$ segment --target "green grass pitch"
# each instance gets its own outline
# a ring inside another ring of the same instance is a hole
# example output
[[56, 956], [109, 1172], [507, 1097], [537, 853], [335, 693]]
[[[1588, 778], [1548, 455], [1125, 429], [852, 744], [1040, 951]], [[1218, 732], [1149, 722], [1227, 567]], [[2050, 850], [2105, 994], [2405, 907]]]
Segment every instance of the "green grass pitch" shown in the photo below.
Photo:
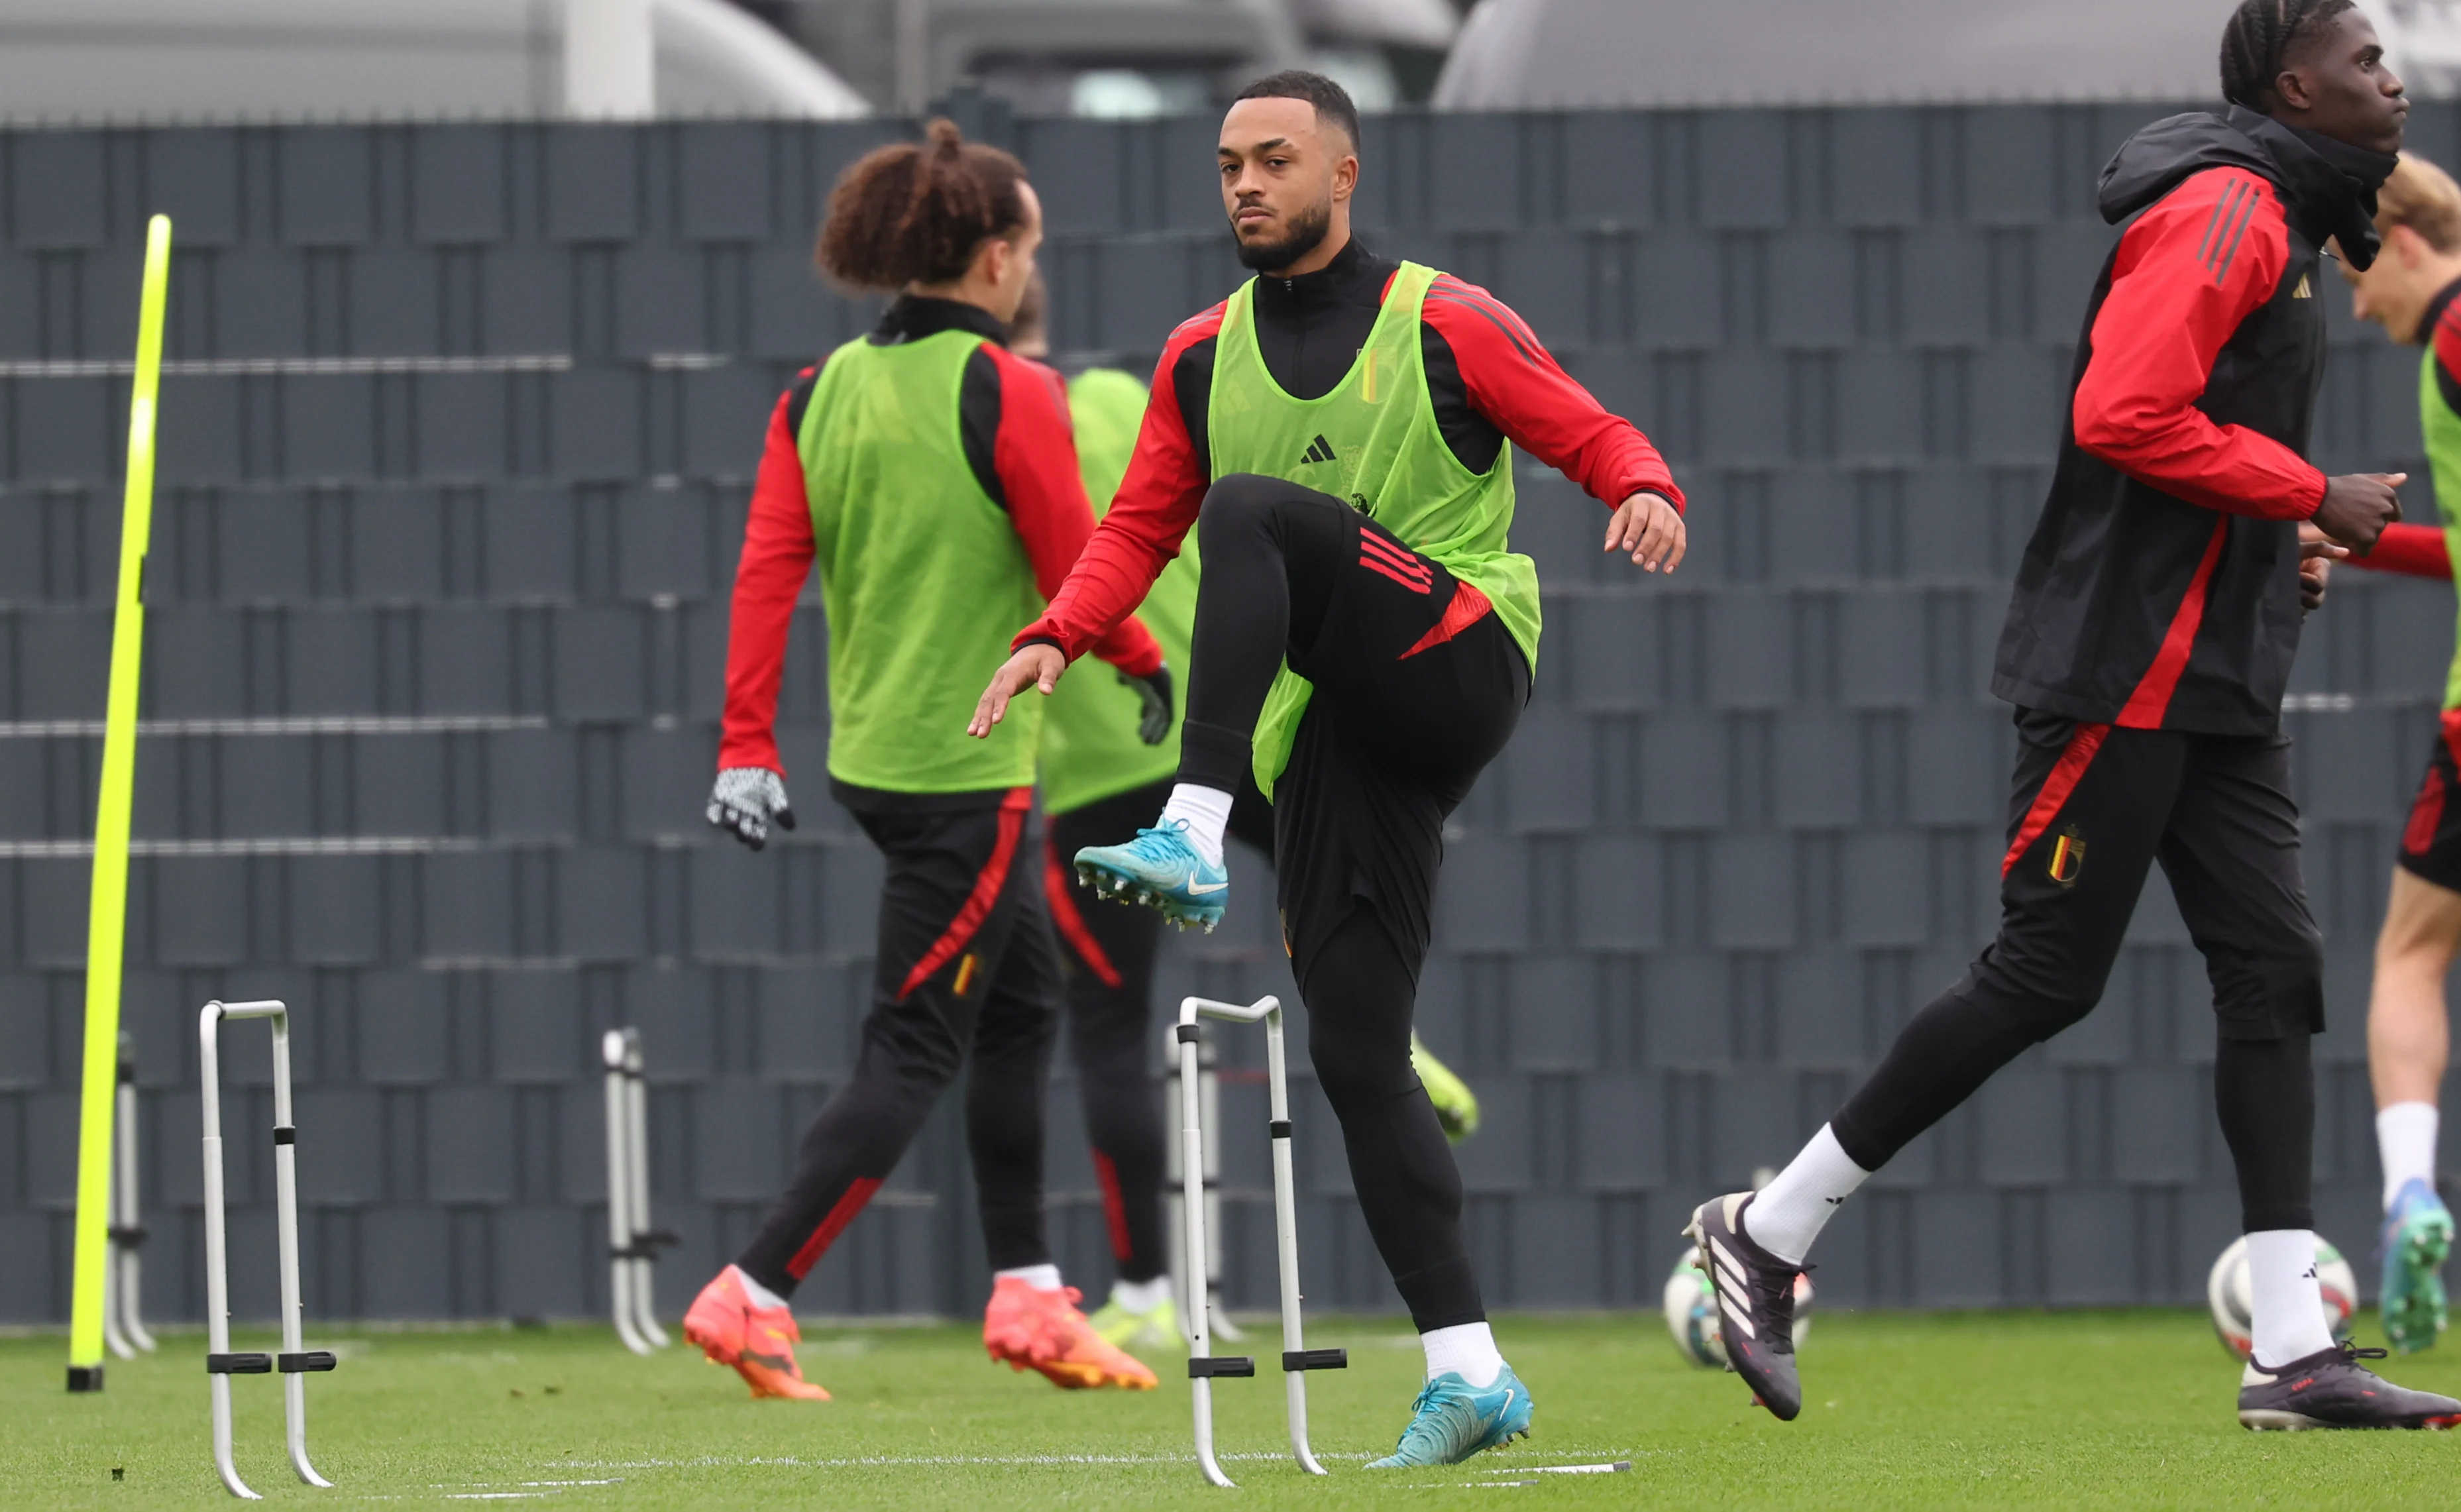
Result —
[[[649, 1360], [627, 1355], [606, 1330], [313, 1331], [346, 1356], [336, 1374], [310, 1378], [311, 1457], [337, 1487], [327, 1493], [298, 1485], [282, 1454], [279, 1392], [271, 1377], [236, 1379], [241, 1471], [270, 1502], [445, 1504], [510, 1499], [571, 1508], [1485, 1506], [1490, 1482], [1521, 1480], [1534, 1466], [1629, 1459], [1620, 1475], [1539, 1477], [1492, 1489], [1512, 1505], [1906, 1506], [1919, 1504], [2397, 1506], [2446, 1503], [2461, 1489], [2461, 1437], [2427, 1433], [2252, 1435], [2232, 1415], [2236, 1372], [2197, 1313], [1830, 1314], [1819, 1318], [1805, 1355], [1807, 1407], [1801, 1420], [1783, 1426], [1750, 1406], [1734, 1378], [1678, 1359], [1655, 1314], [1504, 1318], [1499, 1338], [1537, 1399], [1536, 1437], [1462, 1467], [1369, 1476], [1401, 1427], [1420, 1372], [1415, 1341], [1398, 1319], [1312, 1319], [1310, 1344], [1348, 1346], [1353, 1368], [1312, 1379], [1315, 1445], [1333, 1476], [1304, 1479], [1282, 1453], [1277, 1373], [1217, 1384], [1222, 1446], [1239, 1491], [1214, 1491], [1201, 1482], [1188, 1449], [1188, 1390], [1170, 1360], [1155, 1394], [1065, 1393], [985, 1361], [973, 1331], [959, 1328], [811, 1328], [803, 1363], [838, 1398], [830, 1404], [752, 1403], [730, 1373], [705, 1366], [681, 1343]], [[0, 1339], [0, 1500], [14, 1507], [227, 1506], [210, 1464], [202, 1334], [165, 1334], [159, 1357], [109, 1365], [108, 1390], [96, 1397], [63, 1392], [63, 1342], [57, 1334]], [[2461, 1394], [2461, 1341], [2389, 1367], [2403, 1383]]]

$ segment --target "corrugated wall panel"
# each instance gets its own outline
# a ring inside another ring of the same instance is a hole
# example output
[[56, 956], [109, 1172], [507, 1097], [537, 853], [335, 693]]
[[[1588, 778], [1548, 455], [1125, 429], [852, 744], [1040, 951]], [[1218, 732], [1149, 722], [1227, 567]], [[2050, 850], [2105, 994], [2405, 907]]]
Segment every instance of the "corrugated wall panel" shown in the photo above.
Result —
[[[824, 628], [816, 602], [799, 610], [780, 724], [804, 826], [753, 857], [701, 824], [744, 492], [777, 392], [875, 313], [812, 276], [808, 225], [839, 168], [895, 127], [715, 122], [645, 127], [487, 125], [144, 132], [124, 155], [91, 132], [11, 134], [0, 348], [12, 360], [124, 358], [141, 227], [108, 181], [125, 169], [179, 219], [172, 355], [262, 362], [167, 382], [145, 692], [149, 718], [293, 721], [149, 735], [140, 748], [139, 839], [182, 844], [136, 865], [127, 1015], [139, 1062], [160, 1313], [195, 1314], [194, 1006], [212, 993], [280, 991], [302, 1012], [299, 1118], [312, 1307], [328, 1316], [567, 1315], [604, 1307], [597, 1033], [637, 1024], [649, 1049], [659, 1220], [684, 1236], [659, 1284], [670, 1310], [754, 1227], [802, 1127], [849, 1071], [868, 997], [879, 860], [825, 793]], [[2092, 172], [2150, 106], [1377, 118], [1359, 209], [1371, 245], [1437, 262], [1513, 303], [1574, 373], [1660, 442], [1692, 497], [1692, 560], [1668, 583], [1597, 553], [1595, 506], [1525, 457], [1517, 544], [1538, 559], [1551, 635], [1532, 706], [1512, 747], [1454, 818], [1421, 1027], [1480, 1087], [1486, 1125], [1461, 1153], [1487, 1295], [1497, 1306], [1651, 1305], [1687, 1204], [1785, 1157], [1990, 928], [2012, 730], [1985, 689], [2006, 587], [2045, 483], [2079, 311], [2113, 236], [2090, 207]], [[1830, 1236], [1822, 1288], [1838, 1305], [2096, 1304], [2192, 1298], [2236, 1209], [2211, 1108], [2208, 986], [2158, 874], [2098, 1010], [1904, 1152]], [[2320, 1043], [2319, 1213], [2338, 1244], [2364, 1253], [2373, 1175], [2361, 1022], [2383, 878], [2451, 652], [2446, 591], [2345, 572], [2307, 631], [2292, 713], [2333, 1028]], [[98, 743], [86, 729], [0, 727], [0, 1322], [60, 1314], [86, 865], [42, 849], [90, 827]], [[15, 367], [0, 374], [0, 706], [13, 721], [93, 720], [102, 702], [125, 379]], [[1049, 214], [1053, 326], [1063, 353], [1145, 372], [1171, 326], [1236, 284], [1207, 170], [1209, 122], [1019, 125]], [[946, 1109], [804, 1293], [816, 1311], [930, 1311], [975, 1295], [972, 1203]], [[2418, 467], [2411, 367], [2335, 301], [2319, 460], [2333, 470]], [[1339, 1307], [1396, 1307], [1358, 1213], [1337, 1129], [1298, 1055], [1310, 1288]], [[1265, 909], [1242, 907], [1221, 934], [1167, 941], [1156, 994], [1294, 992]], [[1053, 1237], [1075, 1282], [1099, 1288], [1110, 1261], [1066, 1070], [1053, 1084]], [[1228, 1285], [1242, 1306], [1271, 1299], [1271, 1229], [1256, 1150], [1228, 1160]], [[234, 1156], [245, 1273], [262, 1270], [261, 1172]], [[232, 1119], [261, 1120], [265, 1069], [254, 1038], [231, 1057]], [[1271, 879], [1243, 854], [1235, 886], [1260, 900]], [[2430, 106], [2412, 130], [2451, 139], [2457, 118]]]

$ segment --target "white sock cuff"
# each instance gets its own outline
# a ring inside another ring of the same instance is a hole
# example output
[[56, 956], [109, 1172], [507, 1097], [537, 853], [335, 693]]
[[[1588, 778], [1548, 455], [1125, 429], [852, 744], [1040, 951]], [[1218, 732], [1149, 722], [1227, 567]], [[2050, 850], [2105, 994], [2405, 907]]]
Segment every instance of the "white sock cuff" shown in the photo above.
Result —
[[754, 1306], [762, 1309], [782, 1309], [788, 1306], [787, 1301], [753, 1278], [738, 1266], [730, 1265], [729, 1269], [733, 1271], [738, 1284]]
[[1060, 1272], [1056, 1264], [1046, 1263], [1039, 1265], [995, 1271], [995, 1281], [1013, 1279], [1022, 1281], [1038, 1291], [1058, 1291], [1063, 1285]]
[[2250, 1287], [2254, 1361], [2260, 1369], [2272, 1370], [2330, 1348], [2333, 1341], [2324, 1314], [2316, 1268], [2316, 1239], [2311, 1230], [2252, 1231], [2245, 1236]]
[[1172, 1298], [1171, 1278], [1166, 1273], [1139, 1283], [1123, 1279], [1115, 1280], [1110, 1295], [1110, 1300], [1129, 1312], [1143, 1314], [1151, 1311]]
[[1770, 1182], [1754, 1196], [1743, 1216], [1743, 1228], [1749, 1238], [1780, 1259], [1799, 1266], [1836, 1209], [1872, 1174], [1856, 1164], [1844, 1151], [1830, 1126], [1825, 1123], [1807, 1145]]
[[2398, 1191], [2411, 1180], [2423, 1180], [2431, 1188], [2435, 1182], [2436, 1150], [2441, 1115], [2436, 1104], [2424, 1101], [2405, 1101], [2385, 1106], [2375, 1116], [2383, 1178], [2383, 1203], [2387, 1212]]
[[1161, 822], [1166, 825], [1174, 820], [1185, 822], [1189, 840], [1210, 865], [1222, 864], [1224, 838], [1233, 803], [1233, 795], [1222, 790], [1183, 782], [1175, 784], [1162, 813]]
[[1448, 1372], [1457, 1373], [1471, 1388], [1483, 1389], [1494, 1383], [1506, 1365], [1495, 1345], [1489, 1324], [1484, 1321], [1428, 1331], [1420, 1334], [1426, 1359], [1426, 1379], [1432, 1380]]

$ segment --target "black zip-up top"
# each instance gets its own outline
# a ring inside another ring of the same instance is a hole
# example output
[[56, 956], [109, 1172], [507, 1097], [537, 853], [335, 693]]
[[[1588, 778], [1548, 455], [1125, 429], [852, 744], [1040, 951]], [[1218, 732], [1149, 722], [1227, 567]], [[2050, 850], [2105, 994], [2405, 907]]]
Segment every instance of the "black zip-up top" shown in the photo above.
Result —
[[2226, 735], [2272, 733], [2300, 631], [2296, 525], [2322, 502], [2324, 476], [2304, 458], [2323, 364], [2327, 284], [2319, 259], [2327, 239], [2362, 269], [2375, 253], [2375, 192], [2395, 161], [2236, 107], [2158, 120], [2128, 140], [2101, 176], [2101, 212], [2111, 224], [2135, 215], [2105, 264], [2088, 305], [2054, 480], [2022, 562], [1997, 653], [1993, 692], [2013, 703], [2095, 723]]

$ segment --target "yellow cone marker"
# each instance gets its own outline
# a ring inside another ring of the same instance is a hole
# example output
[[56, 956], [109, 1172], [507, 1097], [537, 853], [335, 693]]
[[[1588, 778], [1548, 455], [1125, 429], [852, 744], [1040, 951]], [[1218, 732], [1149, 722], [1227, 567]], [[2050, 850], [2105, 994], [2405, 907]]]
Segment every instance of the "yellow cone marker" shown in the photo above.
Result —
[[68, 1387], [73, 1392], [100, 1390], [103, 1382], [105, 1279], [108, 1262], [114, 1114], [136, 734], [143, 632], [142, 588], [152, 509], [157, 409], [171, 237], [171, 221], [158, 214], [149, 221], [129, 427], [126, 476], [103, 754], [92, 869]]

